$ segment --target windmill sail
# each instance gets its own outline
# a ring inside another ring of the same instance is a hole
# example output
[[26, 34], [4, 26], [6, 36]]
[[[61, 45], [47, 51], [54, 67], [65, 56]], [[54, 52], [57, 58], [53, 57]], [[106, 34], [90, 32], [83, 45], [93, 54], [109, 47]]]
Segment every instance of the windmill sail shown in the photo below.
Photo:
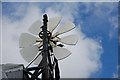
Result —
[[38, 20], [36, 21], [32, 24], [28, 30], [29, 32], [33, 34], [38, 35], [41, 30], [40, 26], [41, 28], [42, 26], [42, 21]]
[[72, 22], [68, 22], [64, 24], [58, 31], [59, 32], [57, 32], [53, 35], [57, 36], [61, 34], [65, 33], [75, 28], [75, 26]]
[[[40, 51], [38, 50], [43, 48], [42, 45], [43, 47], [43, 42], [41, 38], [34, 36], [28, 33], [22, 33], [19, 40], [19, 47], [22, 48], [20, 51], [21, 54], [24, 59], [30, 64], [34, 62], [34, 64], [38, 65], [40, 62], [42, 58], [42, 55], [39, 55], [39, 53]], [[58, 36], [71, 30], [75, 28], [75, 26], [72, 22], [68, 22], [66, 23], [59, 29], [58, 30], [55, 34], [51, 35], [51, 36], [50, 40], [51, 38], [49, 45], [51, 45], [53, 49], [53, 52], [57, 59], [59, 60], [63, 59], [67, 57], [72, 53], [66, 49], [62, 47], [57, 46], [57, 42], [59, 42], [69, 45], [75, 45], [77, 43], [78, 39], [79, 38], [75, 35], [71, 35], [63, 37], [62, 38], [58, 37]], [[50, 18], [47, 24], [48, 28], [48, 31], [52, 32], [50, 33], [52, 34], [55, 29], [59, 24], [61, 20], [61, 18], [59, 15], [58, 17]], [[29, 32], [35, 35], [38, 35], [41, 31], [43, 29], [39, 28], [42, 27], [43, 22], [39, 20], [35, 21], [31, 26], [30, 25]]]
[[54, 54], [58, 60], [61, 60], [67, 57], [71, 54], [71, 52], [64, 48], [63, 48], [56, 46], [53, 51]]
[[70, 45], [75, 45], [77, 43], [78, 39], [79, 38], [75, 35], [70, 35], [59, 39], [59, 41], [65, 44]]
[[30, 61], [34, 59], [34, 58], [37, 54], [39, 52], [39, 48], [36, 46], [30, 46], [25, 48], [24, 48], [20, 50], [20, 52], [22, 56], [24, 59], [25, 60], [29, 63]]
[[61, 17], [59, 15], [58, 17], [50, 18], [49, 22], [48, 23], [48, 31], [53, 32], [53, 30], [57, 27], [61, 20]]
[[22, 48], [32, 45], [36, 43], [37, 37], [27, 33], [22, 33], [19, 40], [19, 47]]

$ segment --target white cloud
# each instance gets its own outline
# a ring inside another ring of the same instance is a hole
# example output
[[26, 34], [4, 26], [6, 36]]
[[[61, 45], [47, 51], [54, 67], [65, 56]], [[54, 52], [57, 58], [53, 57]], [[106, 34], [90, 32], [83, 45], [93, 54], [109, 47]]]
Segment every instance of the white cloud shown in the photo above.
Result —
[[118, 74], [117, 73], [113, 73], [113, 78], [118, 78]]
[[[82, 33], [78, 33], [80, 37], [79, 36], [79, 40], [76, 46], [67, 46], [67, 47], [72, 53], [68, 58], [62, 61], [60, 61], [61, 75], [62, 73], [63, 77], [77, 78], [82, 77], [82, 78], [86, 78], [90, 77], [91, 73], [95, 73], [95, 72], [99, 71], [100, 67], [101, 69], [102, 64], [100, 62], [100, 57], [102, 48], [99, 43], [94, 40], [89, 38], [84, 38], [86, 37], [82, 35], [85, 35]], [[66, 66], [67, 65], [69, 66]], [[65, 70], [67, 71], [64, 71]], [[74, 74], [76, 75], [73, 75]]]
[[[96, 12], [96, 16], [97, 14], [99, 18], [103, 18], [105, 21], [105, 19], [110, 23], [111, 27], [109, 26], [105, 26], [110, 28], [111, 28], [111, 29], [108, 34], [110, 40], [111, 39], [115, 36], [115, 33], [118, 28], [118, 11], [117, 13], [118, 9], [117, 11], [118, 5], [118, 3], [100, 3], [98, 4], [97, 2], [96, 6], [97, 8], [95, 14]], [[111, 15], [111, 13], [115, 14], [112, 12], [115, 12], [114, 10], [115, 10], [116, 9], [116, 11], [116, 15]]]
[[[73, 15], [77, 14], [77, 11], [78, 3], [63, 3], [61, 4], [60, 4], [50, 7], [46, 9], [46, 13], [52, 17], [52, 16], [61, 15], [63, 17], [63, 21], [66, 21], [64, 20], [69, 21], [73, 21], [74, 19]], [[61, 7], [62, 7], [62, 8], [61, 9]]]
[[[102, 48], [100, 44], [96, 41], [90, 38], [87, 38], [83, 32], [79, 29], [69, 32], [72, 33], [76, 34], [79, 36], [79, 40], [77, 45], [75, 46], [67, 46], [67, 47], [72, 53], [72, 55], [65, 59], [61, 61], [59, 61], [60, 65], [61, 75], [61, 77], [81, 78], [85, 78], [90, 77], [91, 74], [97, 72], [101, 67], [100, 57], [102, 52]], [[28, 7], [26, 8], [25, 8], [26, 14], [25, 12], [23, 19], [12, 22], [13, 21], [9, 18], [3, 15], [3, 17], [2, 22], [3, 20], [2, 26], [3, 30], [2, 28], [3, 33], [2, 38], [3, 41], [1, 42], [3, 43], [2, 50], [3, 50], [2, 55], [2, 62], [5, 63], [9, 63], [7, 62], [14, 63], [23, 63], [26, 65], [27, 63], [22, 58], [19, 51], [19, 46], [18, 42], [20, 34], [24, 32], [27, 32], [28, 27], [36, 20], [39, 19], [43, 19], [41, 18], [43, 14], [43, 13], [40, 8], [36, 5], [29, 4], [31, 5], [25, 7]], [[75, 15], [77, 13], [78, 5], [79, 4], [65, 3], [61, 4], [57, 4], [53, 6], [46, 9], [45, 12], [51, 17], [55, 16], [60, 15], [63, 17], [63, 22], [67, 20], [75, 21], [74, 20], [76, 19], [72, 16]], [[15, 15], [23, 15], [22, 13], [19, 13], [23, 10], [16, 10]], [[21, 7], [17, 8], [16, 6], [16, 9], [22, 9]], [[59, 5], [58, 6], [58, 7], [55, 6]], [[76, 12], [76, 13], [73, 12], [77, 11]], [[80, 23], [79, 26], [80, 28]]]
[[[97, 2], [95, 3], [81, 3], [85, 5], [85, 10], [84, 8], [83, 13], [87, 13], [92, 12], [92, 15], [88, 16], [91, 18], [91, 16], [96, 16], [96, 23], [97, 21], [99, 25], [100, 24], [104, 25], [102, 24], [105, 22], [101, 23], [100, 20], [103, 21], [107, 22], [111, 25], [109, 26], [103, 26], [106, 28], [112, 29], [108, 31], [110, 32], [106, 34], [109, 36], [109, 39], [112, 39], [115, 35], [116, 37], [115, 32], [117, 31], [118, 27], [118, 12], [117, 7], [118, 9], [118, 3], [116, 2], [110, 3], [112, 2], [105, 2], [107, 3], [103, 2], [98, 2], [100, 3]], [[90, 22], [92, 21], [90, 20], [89, 20]], [[98, 27], [97, 25], [96, 27]]]
[[19, 21], [20, 20], [12, 22], [13, 21], [8, 18], [9, 17], [3, 16], [2, 21], [3, 22], [2, 25], [2, 31], [3, 33], [2, 38], [3, 42], [2, 40], [3, 44], [2, 49], [4, 54], [2, 54], [2, 61], [3, 63], [7, 63], [10, 62], [14, 63], [18, 62], [16, 63], [22, 63], [26, 61], [23, 61], [23, 60], [20, 54], [19, 53], [19, 45], [18, 43], [20, 42], [18, 42], [20, 34], [23, 32], [27, 32], [28, 27], [32, 24], [35, 20], [40, 18], [39, 9], [37, 7], [31, 6], [27, 9], [26, 8], [27, 12], [25, 15], [26, 15], [23, 19]]
[[113, 73], [113, 78], [118, 78], [119, 76], [118, 77], [119, 73], [120, 66], [118, 65], [116, 68], [117, 71]]
[[117, 16], [110, 17], [109, 22], [110, 20], [111, 25], [112, 27], [113, 25], [114, 29], [118, 28], [118, 16], [116, 15]]

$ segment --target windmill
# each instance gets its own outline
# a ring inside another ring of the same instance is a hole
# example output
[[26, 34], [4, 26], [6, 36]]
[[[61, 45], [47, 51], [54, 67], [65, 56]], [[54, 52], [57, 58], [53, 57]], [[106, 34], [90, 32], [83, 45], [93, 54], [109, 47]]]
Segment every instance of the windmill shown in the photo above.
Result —
[[[76, 45], [78, 39], [76, 35], [71, 35], [64, 37], [61, 38], [60, 35], [70, 31], [75, 28], [75, 25], [71, 22], [70, 21], [65, 23], [57, 32], [53, 33], [56, 28], [59, 24], [61, 20], [61, 17], [59, 16], [52, 18], [51, 18], [48, 20], [47, 14], [43, 15], [43, 23], [39, 20], [36, 21], [30, 26], [29, 31], [31, 33], [22, 33], [19, 40], [19, 47], [21, 48], [20, 52], [24, 60], [28, 62], [28, 64], [24, 70], [27, 77], [28, 78], [32, 80], [36, 80], [37, 79], [39, 80], [38, 76], [41, 74], [42, 74], [42, 80], [54, 80], [55, 77], [55, 80], [59, 80], [60, 78], [59, 72], [60, 73], [58, 65], [58, 60], [61, 60], [67, 57], [72, 53], [64, 47], [64, 44], [69, 45]], [[38, 65], [34, 67], [30, 67], [30, 66], [32, 63], [36, 65]], [[33, 73], [31, 72], [32, 70], [33, 72]]]

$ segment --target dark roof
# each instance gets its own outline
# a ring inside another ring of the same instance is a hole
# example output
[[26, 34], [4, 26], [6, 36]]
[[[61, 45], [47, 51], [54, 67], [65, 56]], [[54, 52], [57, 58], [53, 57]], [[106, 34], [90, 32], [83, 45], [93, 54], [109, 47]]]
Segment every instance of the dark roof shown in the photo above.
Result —
[[13, 68], [18, 68], [22, 66], [23, 67], [25, 65], [21, 64], [13, 64], [10, 63], [6, 64], [0, 64], [0, 69], [4, 70], [15, 69]]
[[23, 71], [24, 65], [22, 64], [12, 64], [8, 63], [10, 64], [0, 64], [0, 73], [3, 73], [1, 74], [0, 75], [0, 80], [2, 76], [3, 79], [4, 78], [22, 78], [23, 76]]

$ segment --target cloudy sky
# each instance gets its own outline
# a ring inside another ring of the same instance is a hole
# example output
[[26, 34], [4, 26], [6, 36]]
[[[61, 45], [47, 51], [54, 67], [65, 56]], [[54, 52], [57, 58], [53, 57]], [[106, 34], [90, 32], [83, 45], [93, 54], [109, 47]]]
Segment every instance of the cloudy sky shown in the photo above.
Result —
[[22, 57], [20, 54], [19, 50], [19, 38], [21, 33], [29, 33], [28, 29], [33, 22], [39, 19], [42, 19], [42, 15], [46, 13], [49, 17], [62, 16], [62, 22], [69, 21], [73, 21], [77, 28], [66, 35], [73, 34], [73, 33], [79, 36], [79, 40], [76, 46], [67, 46], [67, 47], [72, 53], [69, 57], [59, 62], [60, 69], [61, 73], [61, 77], [70, 78], [110, 78], [115, 77], [117, 76], [118, 58], [118, 3], [116, 2], [65, 2], [14, 2], [2, 2], [2, 21], [1, 31], [2, 40], [1, 38], [2, 44], [1, 50], [2, 59], [2, 63], [18, 63], [22, 64], [27, 65], [27, 63]]

